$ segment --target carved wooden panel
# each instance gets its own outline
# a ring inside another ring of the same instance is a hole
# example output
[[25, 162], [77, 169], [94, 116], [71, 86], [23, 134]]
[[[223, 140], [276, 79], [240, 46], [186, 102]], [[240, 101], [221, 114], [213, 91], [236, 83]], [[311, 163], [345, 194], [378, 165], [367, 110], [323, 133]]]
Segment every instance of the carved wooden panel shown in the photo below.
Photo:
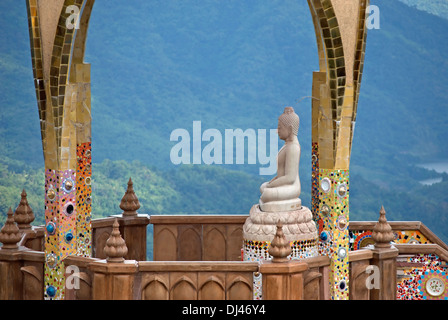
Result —
[[153, 255], [155, 261], [177, 261], [177, 228], [170, 226], [165, 226], [154, 226], [154, 240]]
[[307, 300], [320, 300], [320, 282], [322, 279], [322, 275], [319, 271], [318, 273], [318, 268], [313, 269], [315, 270], [310, 270], [304, 274], [304, 299]]
[[198, 299], [201, 300], [225, 300], [225, 273], [216, 272], [216, 273], [205, 272], [198, 274], [198, 288], [199, 286]]
[[252, 300], [253, 298], [252, 285], [253, 287], [253, 280], [248, 277], [247, 275], [241, 274], [228, 273], [226, 281], [227, 284], [226, 297], [227, 300]]
[[370, 290], [367, 288], [366, 281], [369, 275], [366, 270], [369, 265], [369, 260], [360, 260], [362, 261], [350, 262], [349, 295], [350, 300], [370, 300]]
[[168, 274], [151, 274], [146, 277], [145, 280], [146, 283], [142, 291], [142, 300], [169, 300], [169, 278]]
[[114, 275], [113, 278], [113, 282], [114, 292], [118, 291], [116, 288], [120, 288], [119, 292], [117, 293], [119, 297], [113, 296], [108, 299], [115, 300], [119, 300], [124, 298], [122, 297], [127, 297], [124, 299], [130, 299], [131, 296], [132, 298], [132, 292], [134, 284], [134, 280], [133, 275], [125, 274], [121, 275]]
[[42, 266], [39, 267], [34, 265], [29, 265], [21, 268], [23, 275], [23, 300], [43, 300], [43, 275]]
[[243, 230], [242, 225], [228, 225], [227, 228], [227, 255], [226, 260], [229, 261], [240, 261], [241, 259], [241, 252], [243, 241]]
[[147, 234], [146, 229], [146, 225], [133, 225], [123, 227], [123, 231], [120, 230], [122, 236], [126, 243], [127, 249], [128, 247], [128, 252], [125, 257], [126, 260], [133, 260], [142, 261], [146, 260], [146, 238]]
[[203, 261], [226, 261], [226, 239], [225, 234], [226, 230], [225, 226], [221, 225], [205, 225], [203, 228]]
[[17, 261], [0, 261], [0, 300], [22, 300], [22, 277], [20, 269], [21, 262]]
[[182, 273], [174, 272], [170, 274], [170, 281], [171, 285], [170, 292], [170, 300], [197, 300], [197, 273]]
[[224, 300], [228, 299], [239, 300], [253, 300], [253, 295], [252, 289], [253, 285], [253, 273], [259, 269], [256, 263], [249, 265], [243, 263], [207, 262], [190, 263], [184, 262], [143, 262], [139, 265], [141, 281], [136, 281], [136, 283], [140, 283], [138, 297], [140, 294], [142, 300], [214, 300]]
[[92, 296], [93, 300], [108, 300], [107, 293], [110, 292], [111, 288], [109, 288], [107, 279], [107, 275], [100, 273], [95, 273], [94, 276], [93, 281], [93, 285]]
[[78, 290], [75, 291], [76, 296], [76, 300], [91, 300], [92, 298], [92, 286], [91, 288], [92, 283], [91, 278], [89, 274], [85, 272], [81, 272], [79, 273], [80, 279], [80, 283], [79, 281], [80, 286]]
[[202, 261], [202, 245], [201, 236], [202, 230], [201, 225], [179, 225], [178, 228], [178, 240], [177, 244], [178, 252], [178, 261]]
[[[202, 216], [151, 216], [151, 222], [154, 227], [154, 261], [241, 261], [241, 252], [243, 240], [243, 232], [242, 228], [247, 217], [245, 216], [221, 216], [206, 215]], [[161, 241], [161, 232], [166, 229], [170, 230], [176, 241], [175, 245], [172, 244], [172, 238], [167, 241]]]

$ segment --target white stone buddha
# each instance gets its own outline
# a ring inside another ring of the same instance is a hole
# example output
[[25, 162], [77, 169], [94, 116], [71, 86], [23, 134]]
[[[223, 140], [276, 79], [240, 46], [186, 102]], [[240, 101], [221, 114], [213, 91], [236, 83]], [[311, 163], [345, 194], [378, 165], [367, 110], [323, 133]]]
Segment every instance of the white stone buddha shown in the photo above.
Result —
[[285, 141], [285, 145], [279, 150], [277, 158], [277, 175], [271, 180], [262, 184], [260, 188], [261, 196], [259, 202], [260, 210], [266, 212], [273, 212], [297, 210], [301, 208], [301, 200], [299, 197], [301, 193], [301, 187], [299, 175], [299, 166], [301, 150], [297, 136], [300, 122], [299, 116], [295, 113], [293, 107], [286, 107], [283, 114], [278, 118], [278, 132], [279, 138]]
[[285, 145], [279, 150], [277, 157], [277, 175], [271, 180], [262, 184], [260, 188], [261, 194], [258, 204], [253, 205], [243, 227], [244, 248], [243, 253], [243, 261], [258, 261], [271, 258], [268, 248], [275, 237], [277, 230], [277, 224], [281, 224], [286, 241], [294, 243], [289, 259], [300, 259], [318, 256], [318, 235], [316, 226], [310, 209], [302, 205], [299, 197], [301, 193], [301, 186], [299, 176], [299, 164], [301, 149], [297, 136], [299, 127], [299, 118], [292, 107], [286, 107], [278, 122], [278, 132], [279, 138], [285, 141]]

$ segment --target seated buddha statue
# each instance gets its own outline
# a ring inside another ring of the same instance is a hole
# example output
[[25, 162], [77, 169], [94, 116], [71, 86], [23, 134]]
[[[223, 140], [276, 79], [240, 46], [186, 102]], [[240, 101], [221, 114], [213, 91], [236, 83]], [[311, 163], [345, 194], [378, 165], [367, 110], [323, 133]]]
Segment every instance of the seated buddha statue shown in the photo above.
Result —
[[278, 153], [277, 158], [277, 175], [271, 180], [262, 184], [260, 188], [261, 196], [259, 202], [261, 211], [273, 212], [276, 211], [287, 211], [296, 210], [301, 208], [301, 200], [299, 197], [301, 193], [301, 186], [299, 176], [299, 166], [301, 151], [300, 145], [297, 137], [300, 121], [299, 117], [294, 111], [293, 107], [286, 107], [278, 120], [278, 135], [280, 139], [285, 141], [285, 143]]

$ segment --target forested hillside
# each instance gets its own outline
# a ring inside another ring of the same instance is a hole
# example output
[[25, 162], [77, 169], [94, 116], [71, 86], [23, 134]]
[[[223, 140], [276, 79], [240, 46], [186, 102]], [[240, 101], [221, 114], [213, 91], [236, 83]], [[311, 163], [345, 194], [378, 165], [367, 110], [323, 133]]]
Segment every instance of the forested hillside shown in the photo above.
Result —
[[[293, 105], [301, 118], [299, 137], [302, 147], [300, 172], [303, 186], [302, 201], [310, 206], [310, 97], [312, 73], [318, 69], [317, 51], [311, 18], [306, 1], [284, 0], [255, 1], [185, 0], [123, 1], [95, 1], [87, 43], [86, 61], [92, 64], [93, 190], [94, 217], [119, 212], [119, 202], [125, 190], [128, 178], [132, 177], [144, 213], [246, 213], [259, 197], [258, 184], [270, 178], [258, 175], [259, 165], [208, 166], [202, 165], [179, 167], [170, 162], [170, 151], [175, 143], [170, 141], [170, 133], [179, 127], [192, 132], [193, 121], [201, 121], [203, 129], [214, 128], [222, 132], [226, 129], [270, 129], [276, 127], [278, 116], [286, 105]], [[448, 21], [397, 0], [375, 2], [381, 8], [381, 29], [369, 31], [365, 65], [351, 161], [350, 220], [376, 220], [380, 206], [384, 204], [390, 220], [420, 220], [448, 243], [448, 195], [444, 192], [447, 182], [444, 175], [418, 168], [417, 164], [448, 160], [446, 96], [448, 81]], [[43, 159], [38, 116], [33, 84], [25, 1], [1, 0], [0, 5], [0, 24], [3, 28], [0, 48], [0, 224], [9, 206], [17, 206], [22, 188], [27, 190], [32, 207], [37, 213], [36, 223], [43, 223]], [[418, 181], [439, 176], [446, 180], [431, 186], [423, 186]], [[443, 12], [446, 2], [428, 2], [433, 9]]]

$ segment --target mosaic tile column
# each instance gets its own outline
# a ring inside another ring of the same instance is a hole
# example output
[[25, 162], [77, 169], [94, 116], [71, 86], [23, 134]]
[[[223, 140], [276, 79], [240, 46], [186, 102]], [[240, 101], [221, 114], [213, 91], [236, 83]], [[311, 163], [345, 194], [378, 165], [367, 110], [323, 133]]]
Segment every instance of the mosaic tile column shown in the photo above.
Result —
[[330, 256], [330, 299], [348, 299], [348, 252], [350, 243], [348, 230], [349, 216], [348, 198], [349, 194], [349, 168], [353, 137], [356, 119], [358, 99], [361, 83], [365, 54], [367, 29], [365, 23], [368, 0], [345, 1], [341, 0], [308, 0], [316, 36], [320, 70], [313, 73], [312, 96], [312, 207], [313, 216], [320, 233], [319, 254]]
[[91, 256], [91, 240], [92, 236], [91, 223], [92, 193], [92, 159], [91, 136], [91, 96], [90, 73], [90, 64], [81, 63], [72, 65], [72, 72], [70, 76], [71, 84], [67, 89], [67, 93], [72, 99], [66, 103], [72, 108], [76, 110], [76, 142], [77, 192], [76, 196], [77, 202], [77, 255], [84, 256]]
[[92, 200], [91, 196], [92, 192], [91, 183], [92, 168], [91, 147], [91, 142], [77, 144], [77, 158], [78, 162], [77, 171], [77, 189], [76, 194], [77, 216], [76, 223], [77, 245], [77, 250], [76, 255], [87, 257], [90, 257], [92, 252], [91, 243], [92, 232], [91, 223], [91, 212]]
[[349, 295], [348, 287], [349, 275], [348, 253], [349, 251], [349, 233], [348, 229], [349, 221], [349, 170], [320, 169], [319, 186], [320, 207], [321, 217], [321, 226], [322, 230], [320, 234], [321, 243], [320, 248], [321, 254], [331, 257], [330, 272], [330, 295], [333, 300], [341, 300], [348, 299]]
[[63, 261], [66, 256], [76, 254], [76, 185], [75, 170], [55, 170], [47, 169], [45, 172], [45, 187], [46, 191], [45, 204], [45, 219], [46, 223], [45, 246], [46, 261], [44, 270], [45, 280], [44, 295], [45, 299], [61, 299], [64, 297], [65, 285], [65, 280], [64, 276], [65, 270]]
[[44, 279], [44, 299], [64, 299], [65, 273], [63, 260], [70, 255], [91, 256], [91, 250], [91, 152], [91, 111], [90, 64], [84, 63], [85, 46], [89, 22], [94, 0], [64, 0], [58, 1], [36, 0], [26, 0], [29, 28], [30, 44], [34, 81], [38, 106], [45, 166], [45, 217], [46, 223], [45, 246], [46, 261]]

